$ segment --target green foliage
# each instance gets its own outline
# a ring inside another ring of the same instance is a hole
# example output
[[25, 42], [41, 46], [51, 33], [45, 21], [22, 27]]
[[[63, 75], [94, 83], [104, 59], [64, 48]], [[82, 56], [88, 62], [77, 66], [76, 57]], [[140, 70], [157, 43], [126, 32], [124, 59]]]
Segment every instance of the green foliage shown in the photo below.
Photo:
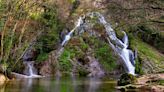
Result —
[[48, 58], [48, 53], [42, 53], [38, 55], [36, 61], [40, 62], [43, 61], [47, 60]]
[[30, 15], [30, 18], [33, 20], [39, 20], [41, 18], [41, 14], [36, 14], [34, 13]]
[[160, 67], [161, 69], [158, 69], [158, 71], [163, 71], [161, 70], [162, 68], [163, 66], [164, 68], [164, 65], [162, 63], [164, 60], [164, 56], [160, 53], [154, 48], [149, 45], [146, 43], [145, 43], [138, 38], [133, 36], [133, 35], [130, 34], [129, 36], [130, 40], [130, 46], [132, 49], [136, 49], [137, 47], [137, 51], [139, 56], [137, 60], [136, 61], [136, 73], [137, 71], [140, 75], [140, 73], [142, 74], [144, 70], [142, 70], [142, 65], [144, 62], [142, 61], [146, 61], [145, 60], [151, 63], [156, 64], [152, 66], [156, 67]]
[[156, 30], [158, 29], [153, 28], [149, 25], [144, 24], [140, 24], [140, 25], [131, 26], [130, 28], [131, 32], [133, 32], [134, 35], [138, 35], [136, 36], [141, 39], [143, 41], [153, 46], [161, 52], [164, 52], [164, 47], [163, 49], [164, 43], [163, 39], [164, 41], [164, 36], [159, 32], [161, 31]]
[[114, 56], [112, 52], [113, 52], [109, 45], [108, 44], [104, 42], [99, 40], [95, 40], [95, 46], [96, 46], [95, 50], [96, 48], [95, 53], [97, 58], [99, 59], [100, 63], [100, 65], [101, 63], [103, 67], [107, 70], [112, 71], [116, 66], [116, 59], [117, 61], [116, 56]]
[[89, 48], [88, 44], [84, 43], [82, 43], [81, 46], [82, 50], [85, 51]]
[[7, 71], [8, 65], [7, 63], [2, 61], [0, 65], [0, 71], [4, 73]]
[[[1, 52], [0, 61], [2, 64], [2, 61], [8, 65], [7, 69], [5, 69], [6, 72], [8, 68], [12, 69], [16, 64], [19, 60], [20, 61], [22, 55], [25, 50], [25, 48], [27, 48], [31, 41], [31, 38], [28, 39], [23, 36], [28, 35], [21, 30], [26, 29], [26, 24], [21, 24], [21, 21], [24, 20], [28, 20], [28, 16], [26, 11], [24, 9], [27, 4], [22, 2], [24, 0], [1, 0], [0, 7], [0, 21], [1, 39], [1, 49], [0, 54]], [[21, 39], [24, 38], [23, 40]], [[19, 29], [18, 27], [19, 25]]]
[[[100, 63], [103, 67], [104, 68], [106, 69], [104, 70], [111, 71], [116, 67], [116, 62], [117, 58], [113, 53], [113, 51], [108, 44], [108, 43], [105, 42], [93, 36], [87, 36], [87, 34], [81, 36], [84, 38], [79, 38], [78, 36], [78, 40], [76, 37], [76, 39], [78, 43], [75, 44], [77, 45], [73, 45], [73, 43], [71, 43], [72, 41], [69, 42], [66, 48], [67, 48], [68, 51], [68, 48], [70, 52], [75, 54], [70, 58], [84, 58], [86, 55], [86, 53], [91, 53], [91, 54], [96, 56], [97, 60], [98, 58]], [[74, 37], [73, 39], [75, 39]], [[85, 38], [85, 42], [84, 40]], [[90, 47], [90, 51], [89, 49]]]
[[142, 62], [141, 58], [138, 57], [135, 61], [135, 73], [138, 74], [142, 74], [140, 75], [144, 74], [143, 70], [142, 69], [143, 65], [142, 67]]
[[136, 47], [138, 50], [138, 52], [141, 56], [142, 58], [142, 55], [150, 58], [150, 60], [152, 60], [156, 62], [159, 62], [164, 60], [164, 57], [155, 49], [149, 45], [143, 42], [138, 38], [133, 38], [131, 35], [130, 39], [131, 37], [130, 43], [131, 41], [131, 47], [135, 49]]
[[164, 87], [164, 80], [158, 80], [156, 81], [159, 85], [163, 85]]
[[80, 3], [80, 1], [78, 0], [69, 0], [69, 2], [70, 2], [72, 6], [71, 5], [71, 10], [70, 15], [75, 14], [76, 9], [79, 7]]
[[81, 76], [86, 77], [89, 73], [86, 69], [82, 68], [78, 69], [79, 76]]
[[[15, 72], [20, 72], [20, 70], [24, 70], [22, 68], [23, 64], [17, 61], [22, 61], [21, 59], [23, 55], [28, 48], [32, 44], [33, 46], [33, 42], [36, 42], [35, 48], [39, 54], [36, 58], [38, 62], [46, 60], [48, 57], [48, 53], [53, 50], [56, 44], [55, 43], [59, 41], [59, 34], [60, 30], [62, 27], [62, 22], [61, 24], [57, 17], [56, 7], [52, 7], [53, 5], [54, 4], [50, 4], [46, 1], [47, 2], [30, 1], [25, 2], [24, 0], [0, 0], [0, 25], [1, 39], [1, 44], [0, 63], [5, 62], [8, 66], [8, 68], [13, 68], [12, 70], [17, 71]], [[41, 36], [40, 34], [41, 33], [37, 31], [43, 31]], [[37, 38], [39, 34], [39, 39], [37, 39]]]
[[61, 71], [70, 72], [72, 67], [72, 63], [71, 65], [70, 61], [72, 54], [69, 50], [65, 49], [61, 56], [59, 58], [59, 63]]
[[89, 47], [88, 44], [85, 43], [81, 37], [75, 38], [77, 37], [73, 38], [71, 39], [73, 39], [77, 41], [77, 42], [74, 43], [73, 41], [70, 41], [67, 46], [68, 47], [64, 47], [72, 53], [71, 58], [80, 58], [84, 57], [84, 56], [86, 52]]
[[57, 15], [56, 8], [52, 7], [50, 6], [52, 5], [47, 5], [45, 8], [45, 12], [42, 14], [40, 19], [38, 19], [44, 26], [44, 30], [41, 36], [37, 41], [37, 45], [36, 43], [35, 48], [37, 49], [37, 53], [38, 51], [41, 55], [39, 55], [38, 56], [39, 61], [41, 60], [39, 59], [44, 60], [48, 58], [46, 57], [42, 57], [44, 58], [39, 57], [43, 55], [42, 54], [42, 53], [46, 54], [44, 53], [49, 53], [51, 51], [55, 49], [55, 47], [59, 41], [60, 30], [62, 30], [62, 26], [63, 26], [62, 24], [57, 17]]
[[38, 39], [36, 47], [39, 51], [40, 49], [40, 52], [47, 52], [47, 53], [53, 50], [54, 50], [54, 49], [56, 42], [58, 42], [59, 39], [58, 38], [59, 36], [55, 30], [54, 30], [48, 29], [50, 30], [46, 30], [46, 32], [43, 32], [42, 36]]
[[69, 0], [70, 3], [73, 3], [77, 0]]

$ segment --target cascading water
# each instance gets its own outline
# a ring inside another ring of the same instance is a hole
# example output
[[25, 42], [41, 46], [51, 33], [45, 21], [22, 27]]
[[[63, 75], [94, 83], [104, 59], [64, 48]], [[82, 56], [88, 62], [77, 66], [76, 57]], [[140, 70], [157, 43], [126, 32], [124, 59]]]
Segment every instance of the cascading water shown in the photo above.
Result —
[[24, 73], [29, 77], [42, 77], [39, 75], [37, 75], [37, 72], [34, 66], [34, 62], [32, 61], [24, 61], [25, 66], [25, 70]]
[[[104, 16], [99, 13], [95, 12], [97, 13], [91, 13], [92, 16], [94, 16], [98, 17], [100, 23], [104, 25], [106, 31], [112, 43], [113, 42], [116, 44], [114, 45], [115, 44], [111, 45], [114, 47], [112, 47], [119, 55], [123, 60], [128, 72], [129, 73], [134, 75], [135, 73], [135, 68], [134, 64], [135, 64], [133, 52], [131, 50], [127, 49], [128, 45], [128, 37], [124, 31], [123, 32], [124, 34], [123, 41], [119, 40], [116, 35], [114, 30], [112, 28], [110, 24], [106, 22], [105, 18], [104, 17]], [[111, 42], [110, 44], [112, 44]]]
[[125, 64], [127, 68], [129, 73], [134, 74], [135, 74], [135, 69], [134, 64], [135, 64], [133, 52], [131, 50], [127, 49], [128, 45], [128, 37], [124, 31], [122, 32], [124, 32], [124, 36], [123, 40], [124, 44], [124, 49], [123, 47], [122, 51], [120, 55], [124, 61]]
[[29, 64], [32, 62], [28, 63], [27, 64], [27, 65], [29, 69], [29, 76], [32, 76], [36, 74], [33, 72], [33, 64]]
[[23, 62], [25, 66], [24, 74], [28, 76], [27, 77], [31, 78], [32, 77], [42, 77], [39, 75], [37, 75], [37, 71], [35, 67], [34, 66], [34, 61], [31, 61], [33, 56], [33, 54], [31, 48], [31, 46], [24, 55], [23, 58]]
[[[90, 13], [86, 14], [86, 16], [82, 17], [79, 18], [77, 23], [75, 27], [66, 35], [61, 45], [64, 46], [66, 43], [67, 42], [71, 39], [71, 36], [76, 29], [83, 26], [82, 24], [84, 23], [83, 21], [85, 17], [88, 16], [86, 17], [90, 17], [91, 19], [95, 17], [97, 17], [99, 21], [99, 23], [103, 25], [105, 28], [105, 30], [107, 34], [109, 39], [110, 39], [109, 42], [110, 45], [117, 53], [122, 59], [123, 60], [125, 65], [127, 69], [127, 72], [134, 75], [135, 73], [135, 64], [134, 55], [132, 51], [126, 48], [128, 48], [128, 37], [124, 31], [123, 32], [124, 34], [123, 41], [119, 40], [121, 39], [118, 39], [115, 32], [112, 28], [110, 24], [111, 23], [109, 23], [105, 20], [104, 16], [97, 12], [92, 12], [94, 13]], [[80, 31], [82, 30], [77, 30]], [[81, 33], [83, 32], [78, 32]]]
[[83, 22], [82, 17], [80, 17], [77, 22], [75, 27], [65, 36], [63, 41], [62, 41], [61, 45], [64, 46], [66, 43], [67, 42], [71, 39], [71, 36], [75, 30], [79, 27], [80, 27], [80, 26]]

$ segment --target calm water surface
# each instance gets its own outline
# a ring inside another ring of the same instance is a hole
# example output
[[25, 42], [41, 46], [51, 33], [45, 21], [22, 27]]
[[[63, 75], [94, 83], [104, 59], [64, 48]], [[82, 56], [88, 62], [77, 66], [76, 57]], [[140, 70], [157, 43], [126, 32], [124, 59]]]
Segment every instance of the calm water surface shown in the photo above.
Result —
[[114, 92], [119, 91], [115, 89], [116, 83], [116, 81], [104, 79], [86, 78], [34, 78], [36, 79], [32, 78], [34, 79], [26, 79], [16, 80], [9, 82], [5, 85], [0, 87], [0, 92]]

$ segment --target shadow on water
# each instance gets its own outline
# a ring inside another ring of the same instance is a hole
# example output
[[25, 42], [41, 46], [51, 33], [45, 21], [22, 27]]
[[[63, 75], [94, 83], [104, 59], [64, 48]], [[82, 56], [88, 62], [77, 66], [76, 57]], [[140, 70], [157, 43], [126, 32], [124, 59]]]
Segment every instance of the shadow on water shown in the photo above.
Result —
[[54, 78], [34, 78], [14, 80], [9, 82], [0, 88], [0, 92], [116, 92], [115, 85], [116, 87], [116, 82], [111, 80], [105, 80], [94, 78], [83, 78], [67, 77], [63, 78], [58, 77]]

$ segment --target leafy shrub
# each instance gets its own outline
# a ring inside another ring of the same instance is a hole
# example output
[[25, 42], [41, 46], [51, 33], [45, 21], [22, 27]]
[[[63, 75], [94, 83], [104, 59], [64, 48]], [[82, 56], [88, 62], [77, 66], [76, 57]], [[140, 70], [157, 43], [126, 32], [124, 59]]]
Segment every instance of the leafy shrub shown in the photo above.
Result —
[[61, 56], [59, 58], [59, 62], [60, 68], [62, 71], [66, 71], [67, 72], [71, 71], [72, 66], [70, 62], [71, 52], [70, 51], [65, 49]]
[[98, 47], [94, 48], [96, 49], [95, 52], [96, 56], [99, 60], [102, 65], [105, 69], [110, 71], [114, 69], [116, 66], [116, 59], [117, 61], [116, 56], [115, 56], [111, 53], [113, 52], [109, 45], [106, 43], [98, 40], [94, 42], [96, 43]]
[[56, 8], [50, 6], [53, 6], [51, 5], [47, 5], [45, 8], [45, 12], [42, 14], [40, 19], [37, 19], [44, 25], [44, 29], [41, 36], [40, 37], [37, 41], [37, 45], [36, 43], [35, 48], [38, 50], [36, 51], [42, 55], [38, 55], [37, 61], [38, 60], [45, 60], [49, 57], [46, 56], [44, 57], [40, 57], [42, 56], [46, 53], [48, 53], [56, 48], [54, 47], [57, 46], [59, 41], [60, 30], [62, 30], [62, 28], [63, 24], [61, 23], [57, 17], [57, 15]]
[[43, 53], [39, 54], [36, 60], [37, 61], [39, 62], [44, 61], [48, 59], [48, 53]]

